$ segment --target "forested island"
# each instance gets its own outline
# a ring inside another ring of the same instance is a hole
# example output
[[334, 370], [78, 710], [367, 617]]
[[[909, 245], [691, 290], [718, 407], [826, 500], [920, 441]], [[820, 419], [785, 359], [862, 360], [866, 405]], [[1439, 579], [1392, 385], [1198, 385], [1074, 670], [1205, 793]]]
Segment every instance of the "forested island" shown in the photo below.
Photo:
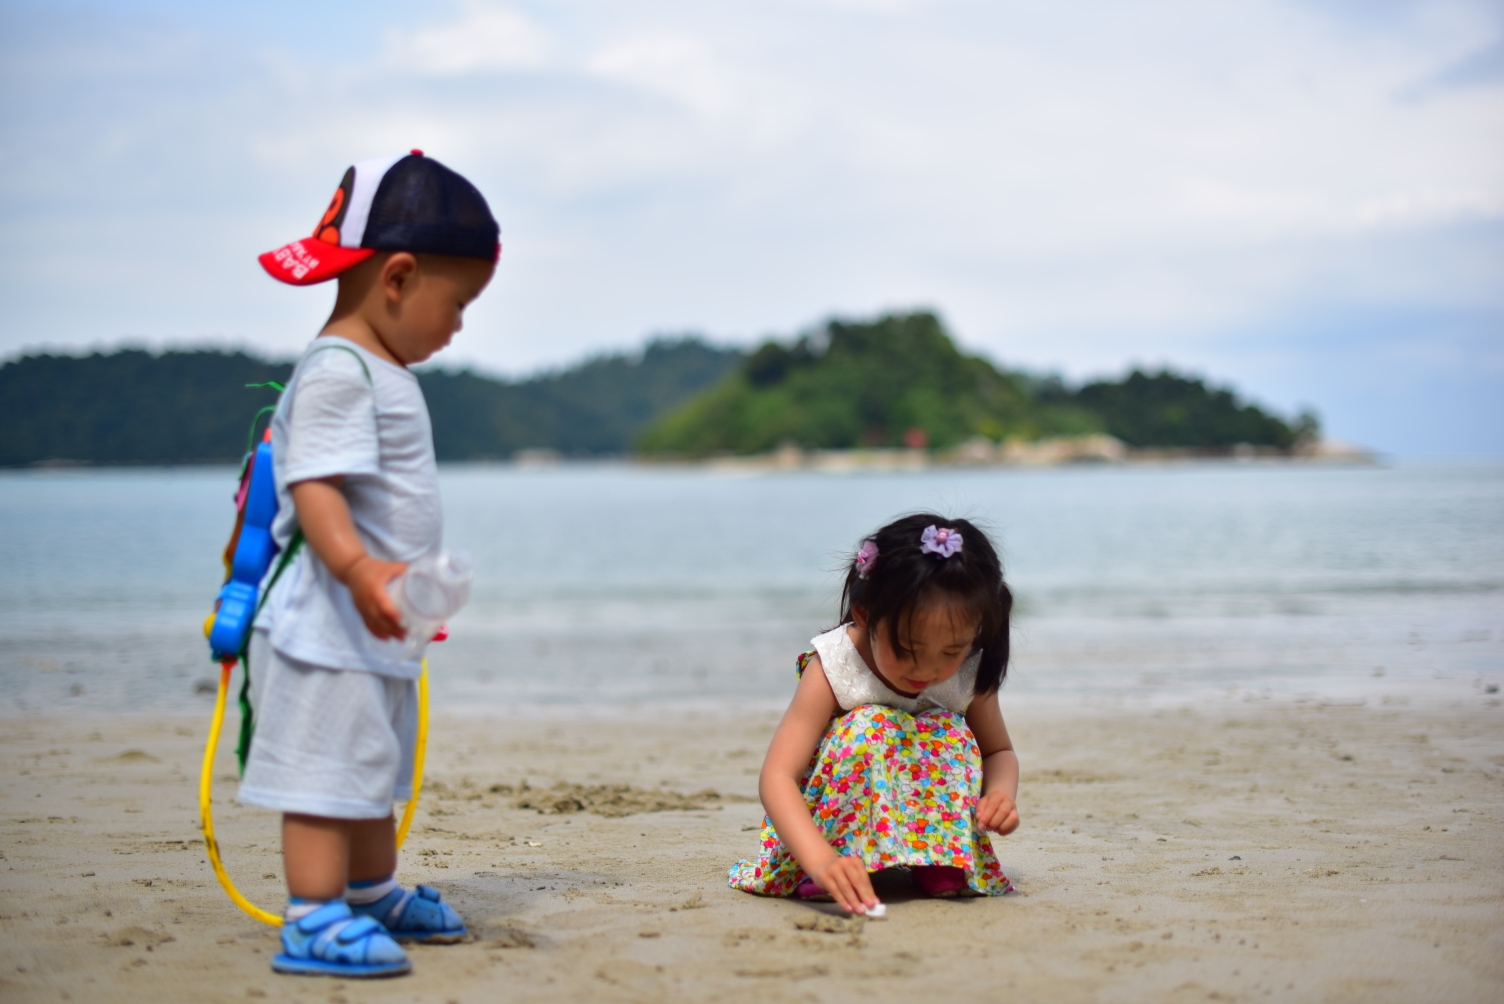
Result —
[[998, 442], [1107, 434], [1131, 448], [1177, 449], [1214, 455], [1242, 446], [1287, 452], [1319, 433], [1317, 417], [1307, 412], [1290, 422], [1238, 398], [1234, 392], [1165, 370], [1150, 375], [1136, 370], [1120, 381], [1095, 381], [1073, 389], [1060, 379], [1001, 369], [982, 358], [961, 353], [935, 313], [890, 314], [868, 322], [831, 320], [816, 333], [787, 344], [768, 340], [715, 385], [652, 422], [636, 441], [641, 453], [700, 457], [721, 454], [753, 455], [789, 445], [803, 449], [920, 448], [943, 451], [977, 439]]
[[[432, 415], [436, 453], [441, 461], [509, 459], [524, 451], [548, 451], [564, 457], [641, 456], [684, 459], [765, 453], [776, 449], [841, 450], [884, 448], [942, 451], [980, 442], [1026, 444], [1050, 437], [1114, 437], [1127, 447], [1216, 456], [1247, 448], [1286, 454], [1317, 434], [1317, 421], [1310, 413], [1287, 420], [1196, 378], [1165, 370], [1071, 386], [1060, 379], [1004, 369], [959, 351], [935, 314], [917, 311], [860, 322], [834, 319], [798, 340], [766, 342], [749, 353], [692, 336], [654, 339], [639, 352], [598, 355], [571, 367], [512, 382], [468, 370], [419, 369], [418, 375]], [[287, 379], [292, 364], [237, 352], [124, 350], [81, 356], [34, 354], [0, 364], [0, 467], [52, 464], [175, 464], [239, 460], [253, 415], [275, 400], [275, 390], [246, 386]]]

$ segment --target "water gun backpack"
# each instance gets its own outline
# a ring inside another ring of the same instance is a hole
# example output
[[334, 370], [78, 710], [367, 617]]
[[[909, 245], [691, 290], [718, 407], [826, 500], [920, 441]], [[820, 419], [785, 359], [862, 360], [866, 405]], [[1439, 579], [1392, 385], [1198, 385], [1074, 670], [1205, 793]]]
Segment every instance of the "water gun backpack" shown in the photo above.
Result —
[[[216, 662], [239, 659], [245, 651], [252, 622], [259, 607], [260, 585], [278, 552], [270, 530], [278, 508], [272, 460], [271, 431], [268, 427], [261, 443], [248, 453], [243, 464], [239, 487], [235, 497], [237, 510], [235, 526], [224, 553], [226, 580], [216, 600], [216, 609], [205, 626], [212, 657]], [[289, 547], [284, 557], [283, 568], [296, 549]]]
[[[301, 529], [295, 530], [286, 548], [279, 551], [270, 531], [279, 507], [274, 474], [272, 436], [269, 425], [257, 443], [256, 430], [263, 416], [276, 412], [276, 405], [260, 409], [253, 418], [235, 500], [237, 512], [234, 528], [223, 555], [226, 578], [204, 627], [212, 657], [221, 667], [217, 696], [201, 769], [199, 793], [202, 829], [208, 856], [217, 877], [230, 899], [253, 918], [274, 926], [282, 925], [282, 917], [255, 906], [236, 888], [223, 865], [213, 827], [211, 790], [212, 774], [233, 669], [238, 662], [244, 669], [239, 697], [241, 725], [236, 754], [242, 774], [254, 732], [254, 716], [250, 701], [248, 649], [253, 623], [267, 597], [304, 542]], [[428, 683], [426, 659], [418, 683], [418, 727], [411, 794], [397, 829], [396, 842], [400, 849], [411, 826], [422, 784], [428, 725]], [[335, 343], [326, 348], [346, 350], [359, 361], [369, 383], [370, 373], [359, 353]], [[268, 382], [247, 387], [286, 390], [282, 383]]]
[[[263, 416], [276, 412], [276, 405], [261, 408], [253, 418], [235, 500], [237, 517], [223, 556], [226, 578], [204, 627], [213, 660], [228, 669], [238, 661], [246, 668], [239, 697], [241, 725], [236, 751], [242, 773], [254, 729], [254, 718], [249, 698], [249, 677], [247, 651], [253, 622], [271, 589], [303, 544], [302, 530], [296, 530], [263, 592], [261, 585], [279, 552], [270, 530], [279, 508], [274, 474], [270, 424], [257, 444], [255, 432]], [[269, 387], [280, 392], [286, 388], [281, 383], [248, 384], [250, 388]]]

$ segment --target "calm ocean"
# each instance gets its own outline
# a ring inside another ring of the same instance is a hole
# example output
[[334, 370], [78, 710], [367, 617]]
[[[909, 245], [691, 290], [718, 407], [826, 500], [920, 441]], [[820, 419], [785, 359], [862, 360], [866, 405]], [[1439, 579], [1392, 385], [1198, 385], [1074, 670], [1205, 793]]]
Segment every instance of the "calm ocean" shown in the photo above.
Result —
[[[1255, 463], [975, 470], [841, 476], [795, 473], [752, 476], [607, 464], [533, 468], [458, 466], [442, 470], [448, 545], [470, 550], [478, 568], [472, 603], [452, 624], [454, 639], [431, 650], [435, 704], [456, 709], [517, 712], [544, 705], [633, 706], [659, 702], [773, 705], [791, 693], [794, 655], [835, 618], [840, 564], [865, 533], [898, 512], [924, 507], [980, 520], [994, 532], [1020, 603], [1006, 697], [1086, 703], [1159, 703], [1192, 700], [1486, 701], [1504, 679], [1504, 465], [1323, 467]], [[200, 628], [222, 576], [218, 557], [231, 523], [234, 470], [197, 469], [4, 472], [0, 486], [0, 715], [206, 709], [211, 699], [198, 686], [214, 674]]]

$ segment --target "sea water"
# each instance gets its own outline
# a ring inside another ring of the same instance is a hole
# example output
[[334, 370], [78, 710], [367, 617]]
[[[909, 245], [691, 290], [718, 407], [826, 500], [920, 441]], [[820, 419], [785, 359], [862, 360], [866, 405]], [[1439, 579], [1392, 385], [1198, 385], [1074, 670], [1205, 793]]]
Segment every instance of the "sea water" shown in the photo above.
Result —
[[[940, 469], [896, 474], [730, 473], [600, 462], [541, 468], [461, 465], [442, 468], [447, 545], [471, 551], [476, 568], [471, 602], [430, 654], [435, 705], [480, 713], [627, 709], [705, 703], [728, 707], [776, 707], [792, 693], [795, 655], [837, 618], [842, 567], [865, 534], [901, 512], [923, 509], [973, 518], [995, 535], [1018, 601], [1005, 700], [1152, 704], [1192, 700], [1493, 701], [1504, 676], [1504, 464], [1331, 467], [1260, 462], [1016, 469]], [[0, 472], [0, 715], [206, 709], [217, 673], [209, 659], [201, 625], [224, 574], [219, 556], [233, 520], [234, 471], [222, 468]]]

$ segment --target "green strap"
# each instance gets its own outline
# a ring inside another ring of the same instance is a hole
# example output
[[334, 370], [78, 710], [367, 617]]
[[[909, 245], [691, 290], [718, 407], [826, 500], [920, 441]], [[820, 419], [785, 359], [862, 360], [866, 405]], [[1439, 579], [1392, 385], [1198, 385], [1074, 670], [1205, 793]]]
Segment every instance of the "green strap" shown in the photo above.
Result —
[[[276, 405], [267, 405], [257, 411], [249, 427], [246, 451], [248, 457], [252, 456], [256, 448], [256, 429], [262, 416], [271, 413], [275, 413]], [[259, 385], [246, 385], [250, 387]]]
[[304, 356], [304, 360], [315, 352], [330, 349], [341, 350], [347, 352], [356, 358], [360, 365], [367, 382], [374, 388], [374, 383], [367, 365], [362, 355], [351, 346], [337, 343], [327, 343], [322, 345], [315, 344]]

